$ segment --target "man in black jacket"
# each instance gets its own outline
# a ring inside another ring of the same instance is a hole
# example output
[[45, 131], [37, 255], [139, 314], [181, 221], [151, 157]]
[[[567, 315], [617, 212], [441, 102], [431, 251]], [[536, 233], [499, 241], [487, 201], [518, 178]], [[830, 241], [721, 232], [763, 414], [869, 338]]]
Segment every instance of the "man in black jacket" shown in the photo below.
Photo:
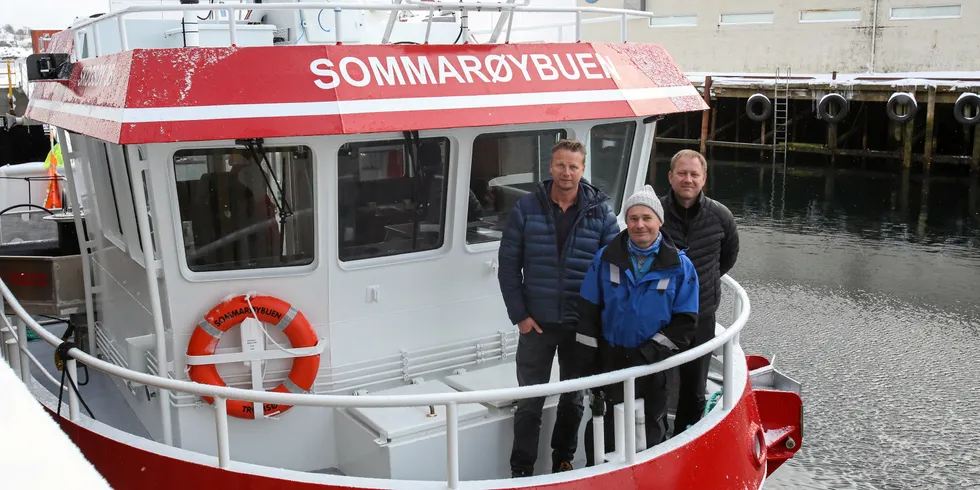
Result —
[[[730, 271], [736, 262], [739, 248], [739, 240], [733, 215], [726, 206], [705, 196], [702, 190], [707, 179], [707, 165], [704, 156], [693, 150], [680, 150], [671, 160], [669, 179], [672, 189], [661, 199], [665, 216], [663, 229], [679, 249], [684, 249], [694, 265], [699, 279], [699, 314], [697, 331], [689, 348], [700, 346], [714, 337], [716, 320], [715, 315], [721, 296], [721, 277]], [[678, 403], [674, 425], [674, 436], [680, 433], [701, 419], [706, 404], [705, 391], [710, 354], [678, 367], [679, 380]]]

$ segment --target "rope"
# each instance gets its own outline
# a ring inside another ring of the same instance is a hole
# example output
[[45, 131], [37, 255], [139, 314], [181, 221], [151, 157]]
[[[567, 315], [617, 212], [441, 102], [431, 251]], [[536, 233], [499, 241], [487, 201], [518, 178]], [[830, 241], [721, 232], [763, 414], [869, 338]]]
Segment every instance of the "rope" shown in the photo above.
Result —
[[[62, 342], [67, 341], [73, 336], [76, 327], [70, 318], [59, 318], [55, 316], [39, 314], [37, 316], [64, 323], [67, 325], [65, 330], [61, 337]], [[56, 350], [54, 356], [54, 361], [57, 369], [61, 372], [64, 368], [64, 363]], [[84, 386], [88, 384], [89, 380], [89, 375], [87, 367], [84, 363], [79, 366], [85, 373], [86, 382], [79, 382], [77, 386]], [[30, 327], [28, 327], [28, 333], [31, 333]], [[31, 340], [29, 334], [27, 339]]]
[[[67, 375], [69, 383], [79, 400], [92, 419], [96, 420], [91, 410], [80, 394], [74, 381], [68, 373], [68, 369], [63, 369], [61, 379], [61, 384], [59, 388], [58, 409], [57, 414], [60, 418], [60, 414], [64, 390], [64, 383]], [[77, 345], [69, 341], [67, 341], [60, 344], [56, 350], [56, 356], [64, 361], [69, 359], [68, 351], [73, 348], [77, 348]]]
[[722, 390], [718, 390], [713, 394], [711, 396], [707, 403], [704, 411], [703, 416], [707, 416], [710, 411], [716, 406], [718, 401], [722, 396]]
[[298, 351], [281, 346], [276, 340], [269, 335], [265, 327], [265, 325], [258, 317], [250, 300], [254, 293], [246, 293], [245, 298], [253, 318], [259, 323], [261, 330], [267, 339], [273, 343], [276, 347], [282, 351], [299, 357], [307, 355], [298, 352]]

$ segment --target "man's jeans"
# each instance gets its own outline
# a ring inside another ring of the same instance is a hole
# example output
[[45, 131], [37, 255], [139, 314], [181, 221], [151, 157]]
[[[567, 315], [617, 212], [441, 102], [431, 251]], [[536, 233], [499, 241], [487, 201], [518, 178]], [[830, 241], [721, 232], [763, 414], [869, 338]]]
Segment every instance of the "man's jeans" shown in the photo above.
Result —
[[[549, 383], [554, 357], [557, 349], [560, 379], [565, 380], [571, 377], [574, 359], [575, 330], [573, 326], [556, 324], [540, 324], [543, 334], [534, 330], [520, 335], [516, 357], [518, 382], [520, 386]], [[542, 413], [545, 397], [519, 400], [514, 417], [514, 443], [510, 462], [513, 473], [528, 476], [532, 475], [538, 452]], [[553, 432], [551, 445], [553, 450], [552, 463], [571, 462], [578, 444], [578, 432], [584, 409], [582, 391], [560, 394], [555, 426]]]

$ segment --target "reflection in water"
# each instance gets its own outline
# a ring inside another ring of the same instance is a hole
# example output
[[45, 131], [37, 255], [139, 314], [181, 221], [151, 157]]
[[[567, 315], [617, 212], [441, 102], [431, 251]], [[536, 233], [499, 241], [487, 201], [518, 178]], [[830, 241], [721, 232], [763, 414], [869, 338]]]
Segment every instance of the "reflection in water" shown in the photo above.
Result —
[[928, 173], [927, 172], [922, 184], [920, 203], [920, 210], [918, 220], [917, 235], [921, 241], [925, 233], [926, 227], [926, 223], [928, 216], [929, 190], [930, 182]]
[[972, 216], [980, 223], [980, 210], [977, 209], [980, 207], [980, 178], [973, 178], [970, 182], [969, 193], [968, 216]]
[[[801, 453], [775, 473], [765, 488], [786, 489], [980, 488], [980, 420], [974, 407], [980, 396], [975, 356], [980, 344], [980, 190], [977, 179], [944, 179], [915, 176], [787, 167], [774, 173], [770, 165], [712, 162], [707, 192], [730, 207], [740, 225], [741, 253], [732, 276], [746, 287], [752, 302], [752, 319], [741, 340], [747, 352], [776, 357], [776, 366], [804, 384], [806, 433]], [[667, 163], [659, 162], [655, 186], [659, 193], [667, 190]]]

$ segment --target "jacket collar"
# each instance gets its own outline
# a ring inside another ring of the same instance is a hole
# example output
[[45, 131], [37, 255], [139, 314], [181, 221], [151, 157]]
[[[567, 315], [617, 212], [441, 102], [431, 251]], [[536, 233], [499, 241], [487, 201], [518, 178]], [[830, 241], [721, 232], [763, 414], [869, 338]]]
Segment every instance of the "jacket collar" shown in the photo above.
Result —
[[[677, 211], [679, 204], [672, 188], [667, 194], [667, 211], [673, 214], [679, 218], [682, 218]], [[704, 209], [707, 199], [702, 189], [699, 193], [697, 200], [697, 213]]]
[[[585, 178], [581, 178], [579, 185], [578, 201], [580, 205], [580, 209], [588, 208], [600, 204], [610, 198], [597, 187], [591, 184]], [[551, 195], [551, 191], [553, 184], [553, 178], [537, 183], [537, 194], [544, 204], [550, 205], [552, 201]]]
[[[628, 230], [622, 230], [605, 249], [602, 255], [601, 259], [618, 267], [622, 270], [631, 270], [632, 266], [630, 262], [627, 242], [629, 238]], [[660, 233], [663, 238], [659, 251], [656, 255], [654, 263], [651, 266], [651, 271], [672, 268], [680, 265], [679, 255], [675, 245], [666, 233], [661, 229]]]

